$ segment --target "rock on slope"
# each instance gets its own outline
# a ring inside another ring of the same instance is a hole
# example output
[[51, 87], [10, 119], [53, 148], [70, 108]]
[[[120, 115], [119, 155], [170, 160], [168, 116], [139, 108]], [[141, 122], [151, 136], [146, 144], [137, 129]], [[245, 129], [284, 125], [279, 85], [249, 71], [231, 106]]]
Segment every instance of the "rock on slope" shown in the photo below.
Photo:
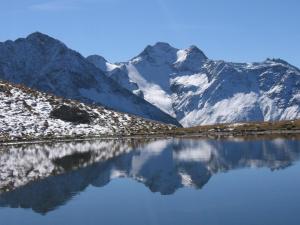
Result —
[[67, 137], [76, 137], [113, 135], [115, 134], [124, 135], [144, 133], [150, 133], [155, 131], [162, 132], [167, 129], [171, 129], [171, 126], [151, 121], [138, 117], [127, 114], [117, 112], [98, 106], [87, 105], [76, 101], [67, 100], [19, 86], [8, 84], [10, 83], [0, 82], [0, 141], [11, 140], [29, 139]]
[[113, 64], [106, 62], [99, 63], [96, 56], [88, 57], [88, 60], [104, 71], [107, 75], [132, 92], [137, 94], [175, 118], [185, 127], [199, 125], [248, 121], [264, 121], [287, 120], [300, 118], [300, 70], [284, 61], [279, 59], [269, 59], [260, 63], [233, 63], [222, 61], [209, 60], [202, 51], [195, 46], [181, 50], [174, 48], [166, 43], [158, 43], [153, 46], [147, 46], [142, 53], [125, 63]]
[[91, 63], [78, 53], [70, 49], [61, 42], [46, 35], [37, 32], [30, 35], [26, 38], [21, 38], [14, 41], [7, 41], [3, 43], [0, 42], [0, 79], [19, 84], [23, 84], [29, 87], [32, 87], [41, 91], [48, 92], [66, 98], [75, 99], [87, 103], [93, 103], [101, 105], [124, 112], [167, 123], [179, 125], [175, 119], [149, 103], [142, 98], [138, 97], [122, 87], [117, 83], [103, 74], [103, 72], [97, 68]]

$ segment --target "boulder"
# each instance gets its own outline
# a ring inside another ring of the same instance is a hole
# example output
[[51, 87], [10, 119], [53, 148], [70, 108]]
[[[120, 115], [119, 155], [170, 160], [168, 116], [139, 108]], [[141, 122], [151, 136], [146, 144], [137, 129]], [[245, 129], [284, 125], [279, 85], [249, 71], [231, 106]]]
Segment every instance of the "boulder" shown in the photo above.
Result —
[[92, 118], [89, 114], [89, 113], [75, 106], [62, 105], [55, 108], [50, 112], [50, 116], [53, 118], [60, 119], [64, 121], [76, 123], [83, 123], [88, 124], [86, 123], [91, 123], [92, 119]]

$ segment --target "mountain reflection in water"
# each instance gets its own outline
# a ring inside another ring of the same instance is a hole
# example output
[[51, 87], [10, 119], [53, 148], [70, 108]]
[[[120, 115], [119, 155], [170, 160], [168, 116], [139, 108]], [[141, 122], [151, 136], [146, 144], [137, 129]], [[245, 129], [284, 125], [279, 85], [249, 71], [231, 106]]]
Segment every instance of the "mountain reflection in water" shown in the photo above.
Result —
[[1, 147], [0, 156], [0, 207], [13, 207], [30, 208], [39, 213], [44, 214], [68, 202], [74, 196], [90, 185], [97, 187], [105, 186], [113, 179], [125, 177], [141, 182], [153, 192], [160, 192], [163, 196], [172, 194], [178, 189], [184, 187], [202, 188], [214, 174], [240, 168], [251, 167], [266, 167], [272, 170], [283, 169], [299, 159], [300, 147], [300, 142], [296, 140], [277, 139], [269, 140], [241, 140], [237, 139], [229, 140], [181, 139], [150, 140], [144, 141], [131, 139], [125, 140], [115, 140], [69, 143], [43, 144], [12, 146]]

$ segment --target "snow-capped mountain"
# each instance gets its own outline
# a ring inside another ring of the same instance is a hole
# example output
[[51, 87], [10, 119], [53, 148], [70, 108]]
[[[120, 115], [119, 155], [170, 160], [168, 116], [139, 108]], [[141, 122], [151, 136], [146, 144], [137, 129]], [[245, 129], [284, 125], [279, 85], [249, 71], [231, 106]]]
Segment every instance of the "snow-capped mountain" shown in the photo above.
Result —
[[62, 99], [51, 95], [26, 88], [5, 83], [0, 81], [0, 141], [13, 140], [25, 140], [45, 138], [55, 138], [100, 136], [115, 135], [126, 135], [142, 133], [161, 132], [171, 129], [171, 126], [127, 114], [114, 111], [99, 106], [89, 105], [75, 101]]
[[119, 178], [129, 178], [143, 184], [153, 192], [158, 192], [165, 195], [172, 194], [178, 189], [187, 187], [200, 189], [216, 174], [240, 168], [268, 168], [273, 171], [283, 169], [299, 161], [300, 155], [299, 140], [279, 139], [256, 141], [222, 140], [224, 141], [192, 139], [147, 140], [143, 142], [136, 140], [126, 139], [122, 140], [107, 140], [90, 142], [41, 144], [16, 146], [4, 146], [0, 154], [0, 207], [15, 207], [30, 208], [39, 213], [46, 213], [71, 200], [74, 195], [81, 192], [90, 185], [97, 187], [102, 187], [108, 184], [111, 180]]
[[70, 49], [65, 45], [57, 40], [41, 33], [37, 32], [30, 35], [26, 38], [22, 38], [12, 41], [0, 42], [0, 79], [34, 88], [42, 91], [51, 93], [61, 97], [79, 100], [86, 103], [93, 103], [105, 106], [120, 111], [167, 123], [179, 125], [176, 120], [156, 107], [122, 87], [116, 82], [104, 75], [103, 72], [78, 53]]
[[300, 70], [284, 61], [279, 59], [269, 59], [260, 63], [235, 63], [211, 60], [199, 49], [195, 45], [185, 49], [177, 49], [166, 43], [160, 42], [152, 46], [147, 46], [142, 53], [127, 62], [114, 64], [109, 63], [97, 56], [88, 57], [89, 61], [93, 63], [110, 77], [129, 90], [153, 104], [175, 118], [185, 127], [209, 124], [248, 121], [264, 121], [287, 120], [300, 118]]

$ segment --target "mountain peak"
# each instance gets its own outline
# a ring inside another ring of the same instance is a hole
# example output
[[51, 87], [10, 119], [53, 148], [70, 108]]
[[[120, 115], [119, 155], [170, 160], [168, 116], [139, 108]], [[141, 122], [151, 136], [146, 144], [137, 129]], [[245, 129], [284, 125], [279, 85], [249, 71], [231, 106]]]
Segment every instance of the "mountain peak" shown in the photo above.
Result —
[[190, 51], [199, 51], [197, 52], [201, 51], [196, 45], [192, 45], [187, 49]]
[[32, 33], [26, 37], [26, 39], [31, 40], [43, 40], [41, 41], [49, 40], [53, 40], [55, 39], [47, 35], [40, 32], [35, 32], [33, 33]]
[[58, 40], [52, 37], [47, 35], [40, 32], [35, 32], [27, 36], [25, 40], [28, 41], [32, 42], [32, 43], [47, 47], [55, 45], [55, 46], [64, 48], [68, 47], [65, 44]]
[[163, 50], [174, 49], [174, 47], [172, 47], [169, 43], [163, 42], [158, 42], [156, 43], [151, 47], [156, 48]]
[[177, 69], [181, 70], [198, 71], [201, 69], [203, 63], [208, 59], [207, 57], [197, 46], [193, 45], [186, 49], [180, 50], [177, 53], [177, 60], [174, 65]]
[[141, 53], [136, 57], [133, 59], [148, 59], [149, 61], [159, 63], [159, 64], [169, 62], [167, 63], [172, 63], [175, 59], [176, 61], [176, 53], [178, 50], [170, 45], [170, 44], [163, 42], [158, 42], [153, 45], [149, 45], [144, 49], [142, 53]]
[[102, 70], [102, 71], [106, 71], [106, 66], [107, 60], [103, 57], [99, 55], [91, 55], [86, 58], [86, 59], [93, 64], [98, 68]]
[[153, 45], [149, 45], [145, 48], [143, 52], [168, 52], [177, 50], [177, 49], [173, 47], [169, 44], [165, 42], [158, 42]]
[[200, 58], [204, 59], [204, 60], [208, 59], [206, 55], [196, 46], [194, 45], [192, 45], [184, 51], [188, 52], [187, 53], [187, 54], [196, 56], [196, 55]]

